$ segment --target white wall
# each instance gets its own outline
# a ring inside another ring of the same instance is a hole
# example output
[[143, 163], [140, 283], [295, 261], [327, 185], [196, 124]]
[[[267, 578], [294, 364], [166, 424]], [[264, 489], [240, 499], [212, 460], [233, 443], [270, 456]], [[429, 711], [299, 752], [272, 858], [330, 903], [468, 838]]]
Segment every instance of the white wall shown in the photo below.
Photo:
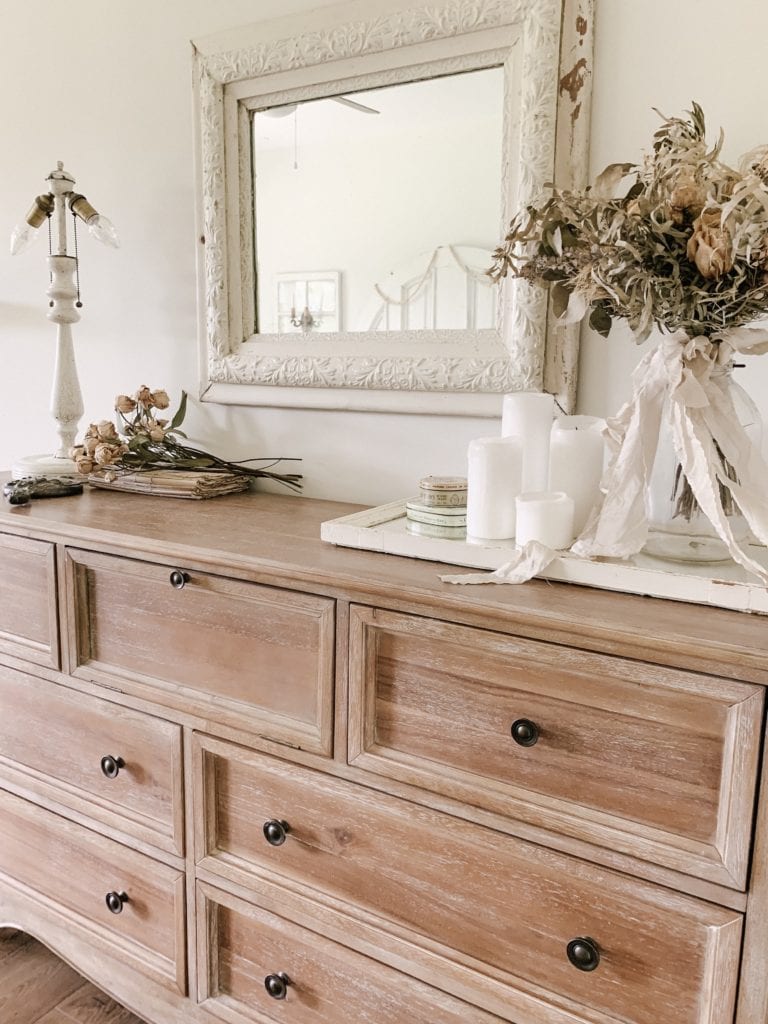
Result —
[[[187, 40], [256, 20], [328, 5], [314, 0], [109, 0], [75, 0], [67, 6], [50, 0], [2, 0], [0, 47], [0, 239], [9, 235], [59, 158], [74, 172], [81, 190], [119, 227], [123, 247], [116, 253], [82, 237], [83, 320], [74, 330], [87, 419], [110, 415], [114, 394], [146, 384], [197, 393], [190, 47]], [[686, 108], [692, 98], [703, 104], [713, 130], [722, 124], [727, 130], [727, 155], [768, 140], [768, 117], [763, 112], [765, 40], [768, 36], [768, 5], [761, 0], [739, 0], [724, 9], [712, 0], [599, 0], [593, 129], [593, 168], [639, 157], [657, 122], [651, 106], [673, 113]], [[462, 471], [467, 440], [496, 428], [493, 422], [469, 419], [242, 408], [195, 405], [188, 419], [193, 433], [205, 444], [231, 458], [260, 453], [302, 456], [307, 494], [376, 503], [411, 494], [420, 474]], [[44, 245], [12, 260], [0, 244], [0, 466], [8, 466], [16, 455], [50, 450], [54, 439], [47, 409], [52, 369], [54, 328], [46, 320]], [[636, 348], [618, 333], [608, 341], [588, 337], [584, 347], [580, 402], [583, 412], [610, 413], [625, 396]], [[756, 360], [745, 381], [768, 419], [768, 361]]]

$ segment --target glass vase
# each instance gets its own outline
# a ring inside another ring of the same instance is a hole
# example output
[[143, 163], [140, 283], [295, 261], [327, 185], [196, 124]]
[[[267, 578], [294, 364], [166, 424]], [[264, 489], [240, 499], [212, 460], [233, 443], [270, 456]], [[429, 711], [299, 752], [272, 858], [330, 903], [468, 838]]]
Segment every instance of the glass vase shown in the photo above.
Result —
[[[667, 560], [683, 562], [718, 562], [731, 560], [730, 553], [711, 522], [702, 511], [680, 466], [674, 447], [670, 405], [668, 401], [664, 404], [658, 447], [647, 491], [649, 534], [644, 550], [648, 554]], [[754, 402], [732, 376], [733, 363], [713, 369], [711, 382], [728, 391], [738, 419], [753, 444], [760, 446], [762, 442], [762, 425], [760, 413]], [[720, 498], [735, 539], [740, 544], [748, 539], [749, 527], [729, 489], [720, 484]], [[723, 460], [726, 475], [733, 475], [733, 469]]]

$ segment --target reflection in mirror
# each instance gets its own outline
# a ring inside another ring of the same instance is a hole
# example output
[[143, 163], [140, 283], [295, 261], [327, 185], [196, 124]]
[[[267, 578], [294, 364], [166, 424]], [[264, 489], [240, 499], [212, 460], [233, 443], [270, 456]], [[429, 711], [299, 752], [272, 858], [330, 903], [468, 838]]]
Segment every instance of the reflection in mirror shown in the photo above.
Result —
[[504, 72], [494, 67], [255, 111], [252, 124], [255, 210], [257, 333], [309, 335], [340, 331], [464, 330], [496, 326], [496, 293], [484, 273], [502, 226], [501, 200]]

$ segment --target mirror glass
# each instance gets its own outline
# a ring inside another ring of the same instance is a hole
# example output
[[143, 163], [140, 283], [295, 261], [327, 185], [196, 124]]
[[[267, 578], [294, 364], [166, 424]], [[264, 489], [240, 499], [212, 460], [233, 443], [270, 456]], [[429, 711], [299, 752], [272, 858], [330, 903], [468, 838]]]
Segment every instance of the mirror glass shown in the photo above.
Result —
[[500, 66], [272, 107], [251, 113], [256, 279], [255, 329], [258, 334], [311, 336], [326, 333], [480, 329], [496, 325], [497, 292], [485, 273], [502, 227], [502, 163], [504, 72]]

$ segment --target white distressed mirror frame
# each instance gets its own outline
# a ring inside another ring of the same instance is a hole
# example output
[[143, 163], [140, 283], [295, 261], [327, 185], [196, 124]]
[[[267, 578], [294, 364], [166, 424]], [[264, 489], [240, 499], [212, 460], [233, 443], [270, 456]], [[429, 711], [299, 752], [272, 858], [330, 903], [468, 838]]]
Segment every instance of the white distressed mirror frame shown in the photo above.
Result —
[[506, 69], [500, 239], [514, 212], [536, 197], [549, 181], [564, 187], [583, 183], [586, 173], [590, 96], [593, 0], [441, 0], [400, 10], [405, 0], [360, 0], [311, 12], [301, 17], [262, 23], [193, 42], [197, 123], [199, 321], [201, 349], [201, 398], [217, 403], [463, 415], [498, 416], [501, 393], [524, 389], [548, 390], [566, 411], [574, 407], [579, 333], [555, 325], [543, 291], [509, 279], [500, 290], [497, 330], [322, 334], [310, 339], [254, 334], [254, 248], [250, 121], [253, 109], [500, 64]]

